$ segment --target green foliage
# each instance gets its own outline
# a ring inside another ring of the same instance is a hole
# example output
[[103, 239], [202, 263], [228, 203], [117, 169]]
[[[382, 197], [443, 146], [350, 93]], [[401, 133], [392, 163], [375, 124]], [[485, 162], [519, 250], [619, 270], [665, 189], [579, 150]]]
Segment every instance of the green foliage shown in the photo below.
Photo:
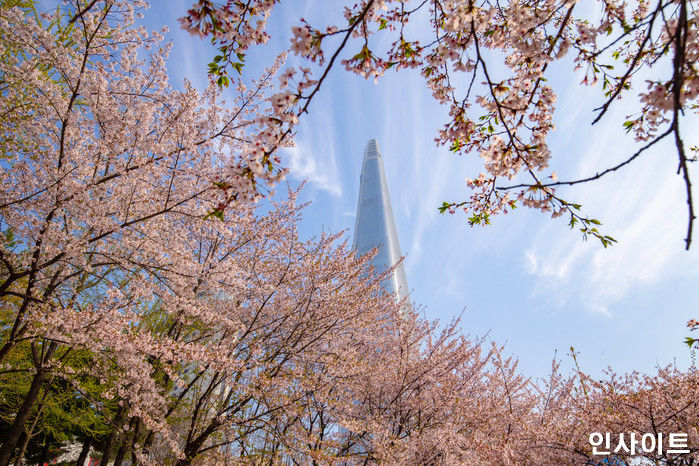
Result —
[[444, 201], [440, 207], [438, 209], [441, 214], [445, 213], [445, 212], [451, 208], [452, 204], [448, 203], [449, 202]]
[[479, 225], [491, 225], [490, 219], [490, 215], [486, 213], [481, 212], [475, 214], [467, 219], [470, 226]]
[[[63, 349], [57, 354], [57, 359], [62, 361], [63, 370], [75, 372], [74, 381], [69, 381], [57, 372], [52, 373], [42, 387], [37, 403], [32, 407], [28, 422], [25, 428], [25, 434], [29, 436], [27, 451], [27, 459], [36, 461], [45, 445], [49, 445], [49, 459], [61, 454], [60, 445], [74, 441], [82, 441], [87, 438], [98, 441], [109, 433], [112, 428], [109, 424], [116, 406], [116, 402], [105, 400], [102, 395], [110, 385], [101, 382], [86, 374], [95, 361], [86, 350]], [[29, 342], [25, 341], [15, 347], [4, 360], [4, 364], [13, 369], [0, 372], [0, 432], [5, 432], [12, 423], [28, 391], [35, 373], [33, 358]], [[6, 327], [8, 323], [3, 319], [2, 326]]]
[[6, 8], [19, 7], [30, 11], [35, 12], [35, 4], [34, 0], [0, 0], [0, 8]]
[[[231, 80], [228, 70], [229, 65], [240, 75], [242, 75], [245, 59], [245, 53], [233, 52], [231, 46], [223, 46], [218, 49], [218, 53], [208, 65], [208, 74], [212, 77], [216, 77], [216, 83], [220, 88], [229, 87]], [[234, 55], [238, 61], [233, 58]]]
[[353, 59], [362, 61], [370, 59], [372, 57], [372, 53], [371, 51], [366, 44], [362, 47], [362, 49], [357, 54], [353, 56]]
[[580, 204], [568, 203], [563, 201], [563, 206], [568, 208], [570, 216], [568, 226], [573, 229], [580, 224], [579, 229], [582, 234], [583, 240], [587, 240], [589, 235], [598, 238], [605, 249], [618, 241], [611, 236], [601, 233], [597, 227], [603, 225], [598, 219], [584, 217], [573, 211], [578, 211], [582, 208]]
[[217, 208], [210, 212], [205, 216], [205, 219], [210, 219], [214, 218], [218, 219], [222, 221], [224, 220], [225, 211], [221, 208]]

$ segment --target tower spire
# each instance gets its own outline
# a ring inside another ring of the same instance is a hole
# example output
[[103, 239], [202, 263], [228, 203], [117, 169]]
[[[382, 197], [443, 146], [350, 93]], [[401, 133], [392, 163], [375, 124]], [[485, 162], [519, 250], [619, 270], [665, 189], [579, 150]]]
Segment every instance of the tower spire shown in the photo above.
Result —
[[[381, 154], [376, 139], [370, 139], [367, 143], [365, 148], [360, 183], [359, 195], [354, 233], [353, 246], [358, 253], [363, 254], [375, 247], [379, 248], [378, 254], [374, 257], [372, 264], [376, 273], [380, 273], [396, 264], [402, 257]], [[388, 278], [385, 285], [386, 289], [395, 295], [398, 301], [408, 296], [407, 280], [402, 262]]]

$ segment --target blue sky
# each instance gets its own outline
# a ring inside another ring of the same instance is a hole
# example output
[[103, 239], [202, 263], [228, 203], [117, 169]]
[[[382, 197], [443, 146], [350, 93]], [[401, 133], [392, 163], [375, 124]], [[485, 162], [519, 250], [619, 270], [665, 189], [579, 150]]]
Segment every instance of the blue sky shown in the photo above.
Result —
[[[698, 317], [699, 233], [690, 252], [683, 251], [687, 217], [683, 186], [675, 171], [677, 158], [670, 144], [659, 145], [627, 169], [570, 191], [566, 199], [583, 204], [584, 212], [603, 221], [604, 230], [620, 242], [607, 250], [596, 241], [583, 242], [579, 234], [569, 229], [565, 217], [554, 220], [543, 214], [526, 209], [494, 218], [494, 226], [470, 229], [463, 215], [439, 215], [437, 208], [443, 200], [463, 200], [466, 195], [465, 178], [478, 175], [481, 161], [474, 155], [459, 158], [433, 143], [438, 130], [447, 119], [446, 111], [435, 103], [417, 73], [389, 73], [376, 84], [336, 68], [297, 129], [296, 147], [284, 153], [292, 186], [307, 178], [308, 183], [301, 197], [312, 202], [301, 225], [306, 237], [316, 236], [324, 229], [352, 234], [364, 144], [375, 137], [381, 147], [412, 297], [429, 318], [446, 322], [462, 313], [463, 332], [476, 336], [487, 334], [517, 356], [523, 373], [536, 377], [546, 375], [555, 352], [570, 365], [564, 355], [574, 345], [583, 369], [598, 376], [604, 369], [652, 371], [655, 366], [675, 362], [683, 369], [691, 363], [684, 341], [687, 320]], [[634, 107], [618, 107], [602, 122], [591, 128], [592, 109], [601, 103], [601, 89], [578, 86], [582, 76], [572, 73], [570, 65], [554, 65], [551, 83], [559, 95], [554, 130], [550, 142], [553, 155], [551, 166], [563, 180], [589, 175], [626, 158], [637, 147], [620, 126]], [[186, 77], [200, 88], [205, 82], [206, 65], [213, 55], [206, 43], [179, 31], [176, 21], [193, 1], [156, 0], [145, 18], [150, 27], [168, 25], [174, 45], [169, 62], [171, 79], [176, 86]], [[301, 15], [317, 26], [339, 16], [337, 1], [284, 1], [269, 23], [272, 39], [266, 48], [249, 52], [247, 70], [252, 76], [279, 51], [289, 46], [290, 27]], [[699, 124], [696, 118], [685, 122], [683, 130], [688, 146], [698, 144]], [[695, 185], [699, 185], [699, 172], [692, 166]]]

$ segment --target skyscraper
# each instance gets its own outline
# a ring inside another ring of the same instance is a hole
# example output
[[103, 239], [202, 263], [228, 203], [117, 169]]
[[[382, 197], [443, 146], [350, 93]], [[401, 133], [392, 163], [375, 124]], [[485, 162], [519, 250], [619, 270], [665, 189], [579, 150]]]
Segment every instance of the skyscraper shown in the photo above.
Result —
[[[358, 253], [363, 254], [375, 247], [379, 247], [379, 252], [374, 258], [372, 264], [376, 272], [380, 273], [396, 264], [402, 257], [385, 174], [382, 157], [376, 139], [370, 139], [367, 144], [364, 153], [353, 243], [353, 247]], [[385, 286], [388, 291], [394, 293], [398, 301], [407, 297], [409, 292], [404, 268], [402, 262], [386, 280]]]

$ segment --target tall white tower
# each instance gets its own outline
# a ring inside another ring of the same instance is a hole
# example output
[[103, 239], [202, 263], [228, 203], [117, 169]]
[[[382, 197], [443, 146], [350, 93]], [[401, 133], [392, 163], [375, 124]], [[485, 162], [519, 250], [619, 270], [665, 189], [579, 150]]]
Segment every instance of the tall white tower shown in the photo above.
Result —
[[[353, 244], [354, 249], [361, 254], [365, 253], [375, 247], [379, 247], [379, 252], [374, 258], [372, 264], [377, 274], [396, 264], [402, 257], [385, 174], [382, 157], [376, 140], [371, 138], [366, 145], [360, 179], [360, 185]], [[404, 268], [402, 262], [392, 273], [385, 285], [387, 291], [394, 293], [398, 301], [408, 296], [409, 291]]]

